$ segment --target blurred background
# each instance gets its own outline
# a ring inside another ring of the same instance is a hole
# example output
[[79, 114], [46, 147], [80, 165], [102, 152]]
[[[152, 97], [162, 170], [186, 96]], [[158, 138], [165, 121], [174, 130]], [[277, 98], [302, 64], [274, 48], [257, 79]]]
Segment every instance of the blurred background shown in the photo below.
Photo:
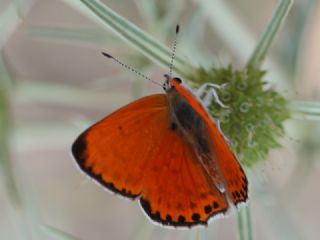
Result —
[[[106, 51], [158, 81], [163, 81], [162, 75], [169, 70], [151, 62], [131, 46], [84, 15], [67, 0], [0, 0], [0, 7], [0, 159], [0, 239], [168, 239], [238, 239], [238, 234], [235, 209], [231, 209], [225, 218], [214, 221], [206, 228], [180, 231], [162, 228], [153, 224], [145, 217], [137, 203], [120, 198], [108, 193], [81, 173], [71, 156], [70, 147], [77, 136], [91, 124], [125, 104], [141, 96], [163, 90], [101, 56], [100, 51]], [[251, 225], [254, 239], [319, 239], [320, 230], [320, 159], [320, 124], [319, 120], [320, 76], [320, 0], [297, 0], [274, 43], [263, 68], [267, 70], [266, 80], [288, 98], [293, 106], [301, 106], [286, 123], [286, 136], [280, 140], [284, 147], [272, 151], [268, 159], [262, 163], [245, 171], [249, 174], [250, 190]], [[171, 46], [176, 23], [180, 23], [181, 31], [178, 42], [178, 54], [186, 60], [196, 66], [225, 66], [230, 63], [239, 68], [243, 67], [251, 54], [275, 6], [277, 1], [231, 0], [163, 0], [102, 0], [106, 5], [148, 33], [164, 45]]]

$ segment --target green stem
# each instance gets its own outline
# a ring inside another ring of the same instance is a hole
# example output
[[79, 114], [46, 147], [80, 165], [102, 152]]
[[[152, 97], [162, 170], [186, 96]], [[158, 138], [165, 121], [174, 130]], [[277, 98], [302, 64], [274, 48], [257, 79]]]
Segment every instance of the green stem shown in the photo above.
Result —
[[245, 240], [245, 236], [243, 224], [242, 216], [242, 212], [240, 210], [237, 214], [237, 224], [239, 236], [239, 240]]
[[307, 114], [318, 115], [320, 116], [320, 102], [315, 101], [311, 101], [295, 100], [296, 101], [291, 101], [289, 105], [289, 108], [293, 111]]
[[277, 5], [259, 41], [256, 47], [247, 64], [247, 67], [259, 68], [261, 65], [269, 49], [271, 44], [275, 37], [279, 29], [286, 18], [289, 11], [290, 10], [293, 3], [293, 0], [280, 0]]
[[14, 206], [21, 206], [21, 198], [15, 181], [13, 168], [10, 159], [9, 143], [9, 139], [11, 132], [11, 127], [9, 113], [9, 105], [8, 98], [9, 94], [10, 76], [7, 70], [1, 54], [0, 52], [0, 134], [0, 169], [3, 171], [2, 174], [4, 177], [4, 181], [6, 184], [7, 190], [9, 194], [10, 199]]
[[296, 100], [294, 101], [290, 101], [288, 108], [294, 113], [300, 114], [301, 117], [302, 115], [302, 119], [306, 119], [319, 121], [320, 119], [320, 102], [312, 101], [306, 101]]
[[252, 240], [253, 238], [252, 233], [252, 229], [251, 214], [250, 205], [249, 205], [245, 208], [246, 212], [245, 210], [247, 222], [248, 236], [248, 240]]
[[248, 203], [248, 205], [240, 209], [238, 213], [237, 214], [237, 224], [239, 235], [239, 240], [251, 240], [253, 239], [252, 234], [251, 213], [250, 215], [250, 206]]
[[[98, 0], [89, 0], [71, 1], [69, 0], [65, 2], [76, 8], [96, 21], [109, 29], [113, 30], [116, 34], [143, 53], [147, 57], [153, 61], [157, 62], [163, 66], [168, 67], [170, 64], [170, 59], [172, 52], [172, 50], [157, 41], [152, 37], [130, 22], [121, 16], [116, 13], [111, 9]], [[175, 71], [179, 73], [183, 76], [185, 71], [189, 66], [182, 58], [176, 57], [175, 60]], [[173, 34], [175, 28], [173, 25]], [[80, 3], [83, 6], [79, 6]]]
[[83, 43], [95, 44], [113, 46], [113, 44], [118, 43], [119, 39], [115, 36], [111, 36], [107, 32], [103, 32], [99, 29], [85, 28], [86, 27], [76, 29], [72, 28], [60, 27], [53, 27], [49, 26], [43, 27], [37, 26], [33, 26], [28, 29], [28, 33], [33, 37], [40, 38], [45, 38], [46, 40], [57, 41], [57, 40], [70, 41], [71, 44], [74, 44], [75, 41]]

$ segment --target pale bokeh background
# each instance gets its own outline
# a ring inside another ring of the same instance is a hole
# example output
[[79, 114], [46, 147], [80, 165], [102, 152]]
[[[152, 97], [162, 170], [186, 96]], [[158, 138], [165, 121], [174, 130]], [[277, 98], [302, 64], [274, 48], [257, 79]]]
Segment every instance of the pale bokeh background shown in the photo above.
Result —
[[[12, 133], [10, 140], [12, 169], [21, 195], [25, 219], [21, 219], [20, 210], [13, 208], [13, 200], [5, 184], [0, 185], [0, 239], [58, 239], [64, 239], [49, 235], [41, 226], [48, 225], [81, 239], [237, 239], [237, 228], [234, 208], [229, 212], [227, 217], [213, 222], [206, 229], [186, 231], [170, 230], [153, 225], [143, 214], [136, 202], [125, 200], [106, 192], [83, 175], [76, 166], [71, 156], [70, 147], [76, 137], [92, 123], [139, 96], [162, 91], [158, 87], [148, 83], [101, 56], [100, 51], [104, 50], [159, 81], [168, 70], [149, 62], [138, 52], [111, 32], [107, 32], [62, 1], [57, 0], [19, 1], [0, 0], [0, 44], [3, 61], [12, 79], [9, 102]], [[320, 187], [319, 140], [320, 126], [319, 119], [310, 120], [300, 116], [300, 120], [290, 120], [287, 124], [287, 136], [282, 140], [283, 148], [274, 150], [265, 162], [247, 171], [249, 175], [253, 235], [255, 239], [318, 239], [320, 232]], [[230, 62], [241, 68], [254, 47], [246, 42], [237, 42], [237, 46], [228, 44], [225, 38], [229, 31], [218, 31], [200, 9], [197, 0], [161, 1], [164, 9], [157, 15], [148, 8], [154, 1], [103, 0], [105, 4], [149, 33], [160, 41], [170, 46], [176, 23], [181, 24], [181, 34], [178, 45], [178, 53], [195, 64], [224, 65]], [[320, 77], [320, 1], [301, 0], [296, 2], [269, 55], [266, 67], [269, 71], [266, 79], [273, 80], [275, 87], [280, 86], [281, 93], [293, 99], [319, 101]], [[255, 42], [262, 31], [277, 1], [229, 0], [224, 1]], [[21, 20], [10, 9], [15, 4], [21, 7]], [[4, 178], [10, 169], [3, 168], [2, 174]], [[226, 25], [226, 29], [233, 30], [233, 26]], [[12, 30], [6, 32], [6, 26]]]

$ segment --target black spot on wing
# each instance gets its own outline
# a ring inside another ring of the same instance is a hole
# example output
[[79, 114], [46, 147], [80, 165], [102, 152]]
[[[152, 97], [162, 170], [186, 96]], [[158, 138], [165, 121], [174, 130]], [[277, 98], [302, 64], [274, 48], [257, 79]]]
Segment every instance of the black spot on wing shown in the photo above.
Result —
[[232, 194], [234, 200], [235, 200], [234, 204], [237, 206], [238, 204], [242, 202], [246, 202], [248, 198], [248, 181], [244, 171], [239, 163], [240, 171], [241, 171], [243, 175], [240, 181], [239, 186], [241, 186], [241, 189], [238, 191], [234, 191]]
[[240, 190], [240, 194], [244, 199], [246, 197], [243, 191], [244, 190]]
[[193, 213], [192, 216], [192, 220], [197, 221], [201, 220], [200, 219], [200, 215], [197, 213]]
[[170, 129], [174, 131], [177, 130], [178, 127], [177, 123], [173, 122], [171, 122]]
[[[150, 202], [146, 199], [140, 198], [140, 203], [143, 209], [151, 219], [152, 220], [159, 223], [167, 226], [180, 227], [191, 227], [195, 225], [200, 225], [198, 224], [206, 225], [206, 222], [200, 221], [199, 220], [195, 221], [186, 221], [186, 217], [182, 215], [178, 215], [180, 216], [176, 219], [173, 219], [171, 214], [163, 214], [166, 216], [162, 218], [162, 217], [158, 210], [154, 213], [151, 208]], [[197, 214], [193, 217], [197, 218]]]
[[232, 192], [233, 199], [236, 199], [237, 198], [235, 192]]
[[205, 213], [208, 214], [212, 211], [212, 207], [210, 205], [206, 205], [204, 208]]
[[171, 221], [172, 223], [172, 218], [170, 214], [167, 214], [166, 217], [166, 221], [170, 226]]
[[179, 215], [178, 220], [178, 222], [183, 224], [184, 222], [185, 224], [186, 220], [184, 216], [183, 215]]
[[[225, 213], [227, 209], [223, 209], [220, 211], [216, 212], [212, 212], [213, 208], [209, 205], [208, 205], [203, 208], [207, 217], [206, 221], [201, 220], [201, 216], [200, 213], [195, 212], [190, 216], [179, 215], [176, 219], [172, 218], [173, 214], [167, 213], [161, 213], [158, 211], [153, 211], [150, 203], [148, 200], [141, 197], [140, 199], [140, 203], [143, 209], [146, 213], [151, 219], [152, 220], [156, 222], [167, 226], [180, 227], [190, 227], [198, 225], [207, 225], [207, 221], [212, 217], [220, 213]], [[188, 219], [186, 218], [190, 219], [192, 220], [186, 220]]]
[[219, 208], [219, 206], [218, 202], [214, 201], [213, 206], [214, 210], [215, 209]]
[[237, 198], [239, 199], [240, 197], [240, 193], [236, 191], [235, 193]]

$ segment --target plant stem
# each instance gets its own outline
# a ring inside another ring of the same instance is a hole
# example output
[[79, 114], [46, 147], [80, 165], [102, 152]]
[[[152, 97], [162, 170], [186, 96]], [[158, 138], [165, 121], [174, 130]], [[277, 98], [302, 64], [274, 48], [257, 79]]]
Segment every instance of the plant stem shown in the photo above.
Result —
[[245, 240], [244, 228], [243, 226], [242, 213], [240, 210], [237, 214], [237, 224], [239, 236], [239, 240]]
[[320, 120], [320, 103], [315, 101], [308, 101], [297, 100], [293, 101], [290, 101], [288, 106], [292, 113], [296, 113], [297, 114], [293, 116], [296, 117], [294, 118], [306, 120], [305, 119], [311, 120], [318, 121]]
[[9, 105], [8, 100], [10, 80], [10, 76], [5, 66], [1, 53], [0, 54], [0, 134], [0, 167], [3, 172], [2, 173], [10, 198], [14, 206], [21, 206], [21, 199], [15, 180], [14, 176], [13, 169], [10, 159], [9, 143], [9, 139], [11, 131], [11, 127], [9, 113]]
[[293, 3], [293, 0], [279, 0], [277, 5], [262, 35], [256, 47], [247, 64], [247, 67], [260, 68], [261, 65], [269, 49], [271, 44], [285, 19], [286, 19], [288, 13]]
[[252, 240], [252, 226], [251, 221], [250, 206], [248, 203], [248, 205], [240, 209], [238, 213], [237, 214], [237, 223], [239, 235], [239, 240]]

